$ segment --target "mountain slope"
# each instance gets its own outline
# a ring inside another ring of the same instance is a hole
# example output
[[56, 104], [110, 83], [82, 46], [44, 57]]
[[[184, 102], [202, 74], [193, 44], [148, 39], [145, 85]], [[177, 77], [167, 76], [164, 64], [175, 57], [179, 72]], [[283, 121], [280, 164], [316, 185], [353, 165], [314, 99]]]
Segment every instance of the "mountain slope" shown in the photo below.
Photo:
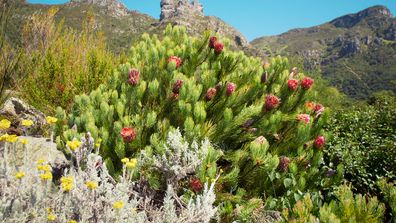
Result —
[[[202, 5], [196, 0], [192, 2], [188, 0], [162, 0], [160, 4], [161, 8], [161, 19], [159, 20], [147, 15], [134, 11], [130, 11], [121, 3], [117, 0], [71, 0], [67, 4], [54, 5], [60, 9], [56, 15], [58, 21], [64, 19], [65, 27], [71, 27], [75, 29], [81, 29], [82, 23], [86, 20], [89, 13], [93, 14], [97, 29], [104, 32], [111, 50], [115, 52], [119, 52], [123, 50], [128, 50], [132, 43], [139, 39], [144, 32], [155, 33], [161, 35], [167, 24], [182, 25], [186, 26], [188, 31], [192, 35], [201, 34], [206, 30], [210, 30], [215, 31], [230, 39], [232, 48], [240, 49], [253, 54], [257, 54], [254, 48], [252, 48], [244, 36], [234, 28], [218, 18], [204, 15]], [[22, 0], [18, 4], [12, 17], [10, 29], [8, 34], [13, 41], [19, 44], [21, 40], [20, 35], [24, 22], [28, 20], [33, 13], [43, 13], [53, 6], [41, 4], [29, 4]]]
[[374, 6], [357, 13], [343, 16], [321, 25], [313, 27], [301, 29], [294, 29], [277, 36], [263, 37], [252, 41], [251, 44], [256, 47], [263, 50], [269, 55], [283, 55], [291, 57], [299, 56], [303, 58], [303, 62], [305, 70], [321, 70], [324, 78], [329, 80], [332, 85], [337, 87], [350, 96], [357, 99], [367, 99], [373, 93], [380, 90], [391, 90], [396, 92], [396, 20], [392, 15], [388, 9], [382, 6]]

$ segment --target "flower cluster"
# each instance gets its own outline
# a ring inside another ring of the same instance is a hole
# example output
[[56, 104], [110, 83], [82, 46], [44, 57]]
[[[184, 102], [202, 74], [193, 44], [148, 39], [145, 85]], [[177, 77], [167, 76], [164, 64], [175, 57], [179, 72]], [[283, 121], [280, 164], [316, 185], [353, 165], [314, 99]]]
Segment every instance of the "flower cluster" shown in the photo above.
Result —
[[120, 133], [122, 138], [123, 138], [124, 142], [129, 143], [131, 143], [136, 137], [137, 133], [135, 129], [130, 127], [124, 127], [121, 131]]
[[279, 106], [280, 102], [280, 99], [277, 97], [273, 95], [268, 95], [266, 96], [265, 105], [265, 109], [263, 110], [268, 111], [270, 111]]
[[140, 77], [140, 73], [138, 69], [130, 69], [129, 73], [129, 77], [128, 78], [129, 82], [132, 86], [136, 86], [138, 84]]
[[214, 49], [214, 50], [216, 54], [220, 54], [223, 50], [224, 46], [220, 41], [218, 41], [217, 37], [213, 36], [211, 38], [210, 36], [209, 43], [209, 48]]

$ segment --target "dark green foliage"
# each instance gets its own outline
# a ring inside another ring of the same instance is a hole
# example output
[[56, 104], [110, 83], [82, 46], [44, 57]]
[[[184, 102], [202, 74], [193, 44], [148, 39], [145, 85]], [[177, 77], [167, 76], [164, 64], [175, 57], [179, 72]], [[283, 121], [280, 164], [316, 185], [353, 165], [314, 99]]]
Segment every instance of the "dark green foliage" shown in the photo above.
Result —
[[326, 151], [329, 161], [335, 164], [339, 162], [344, 162], [345, 178], [352, 183], [353, 189], [360, 193], [366, 193], [379, 194], [376, 185], [376, 181], [383, 177], [387, 177], [392, 180], [396, 180], [396, 146], [395, 142], [396, 136], [396, 105], [394, 96], [382, 95], [372, 99], [369, 104], [356, 105], [334, 112], [331, 123], [326, 128], [333, 136]]

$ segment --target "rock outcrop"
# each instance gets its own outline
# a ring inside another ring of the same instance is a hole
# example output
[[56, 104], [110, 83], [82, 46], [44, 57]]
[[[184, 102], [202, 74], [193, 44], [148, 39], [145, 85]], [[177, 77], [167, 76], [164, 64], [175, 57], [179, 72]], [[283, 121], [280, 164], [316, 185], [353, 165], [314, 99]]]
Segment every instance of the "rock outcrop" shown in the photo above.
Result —
[[161, 5], [160, 25], [171, 23], [177, 25], [185, 26], [190, 34], [202, 34], [202, 32], [206, 30], [210, 30], [214, 31], [218, 33], [222, 36], [226, 37], [232, 40], [232, 46], [236, 48], [243, 49], [250, 48], [250, 45], [245, 37], [237, 30], [220, 19], [216, 17], [212, 16], [205, 16], [204, 13], [202, 4], [197, 0], [189, 1], [191, 0], [161, 0], [160, 7]]

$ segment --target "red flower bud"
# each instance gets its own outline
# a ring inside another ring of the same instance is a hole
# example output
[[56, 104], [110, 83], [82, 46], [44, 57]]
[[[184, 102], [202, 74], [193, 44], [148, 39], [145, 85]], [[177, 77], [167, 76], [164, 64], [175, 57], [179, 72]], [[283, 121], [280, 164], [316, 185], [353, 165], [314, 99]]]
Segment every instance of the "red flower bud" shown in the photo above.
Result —
[[281, 156], [280, 159], [279, 166], [278, 164], [278, 169], [283, 172], [287, 171], [290, 161], [291, 162], [289, 158], [285, 156]]
[[183, 80], [178, 80], [174, 83], [172, 91], [174, 94], [179, 94], [180, 88], [181, 88], [183, 84]]
[[217, 37], [213, 36], [211, 38], [210, 36], [209, 43], [209, 47], [213, 49], [215, 45], [215, 44], [217, 41]]
[[318, 149], [322, 148], [325, 144], [325, 140], [324, 136], [319, 136], [315, 139], [314, 143], [314, 147]]
[[217, 90], [214, 88], [209, 88], [207, 91], [206, 95], [206, 99], [207, 101], [211, 101], [216, 95], [217, 94]]
[[305, 90], [307, 90], [311, 88], [314, 82], [314, 80], [308, 77], [305, 77], [301, 82], [301, 87]]
[[289, 90], [293, 91], [297, 90], [298, 86], [299, 85], [298, 80], [294, 79], [289, 79], [287, 83]]
[[168, 61], [169, 63], [174, 62], [176, 64], [176, 68], [179, 68], [181, 66], [182, 62], [180, 58], [176, 56], [173, 56], [169, 57]]
[[226, 92], [227, 96], [231, 96], [235, 91], [236, 87], [236, 84], [235, 84], [231, 82], [232, 83], [228, 83], [226, 90]]
[[269, 111], [275, 108], [279, 105], [280, 101], [281, 100], [277, 97], [273, 95], [267, 95], [266, 97], [265, 106], [265, 110], [268, 111]]
[[136, 86], [138, 83], [140, 78], [140, 74], [139, 70], [135, 69], [130, 69], [129, 74], [129, 79], [128, 77], [129, 82], [132, 86]]
[[201, 191], [203, 188], [203, 186], [201, 182], [198, 178], [194, 178], [196, 179], [192, 179], [190, 182], [190, 185], [193, 190], [197, 193]]
[[135, 129], [130, 127], [124, 127], [121, 131], [120, 133], [124, 141], [124, 142], [128, 143], [132, 142], [135, 139], [137, 134]]
[[220, 54], [223, 50], [224, 46], [221, 42], [218, 41], [214, 43], [214, 50], [216, 54]]

